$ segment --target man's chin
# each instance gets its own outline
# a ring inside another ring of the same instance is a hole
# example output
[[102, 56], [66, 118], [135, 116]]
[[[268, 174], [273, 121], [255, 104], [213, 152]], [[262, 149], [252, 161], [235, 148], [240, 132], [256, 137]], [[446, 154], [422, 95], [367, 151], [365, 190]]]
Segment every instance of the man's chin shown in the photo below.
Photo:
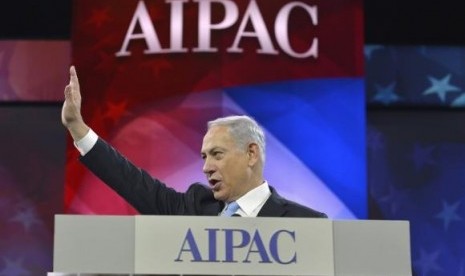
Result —
[[213, 191], [214, 198], [219, 201], [223, 201], [223, 202], [227, 201], [227, 198], [225, 194], [221, 191]]

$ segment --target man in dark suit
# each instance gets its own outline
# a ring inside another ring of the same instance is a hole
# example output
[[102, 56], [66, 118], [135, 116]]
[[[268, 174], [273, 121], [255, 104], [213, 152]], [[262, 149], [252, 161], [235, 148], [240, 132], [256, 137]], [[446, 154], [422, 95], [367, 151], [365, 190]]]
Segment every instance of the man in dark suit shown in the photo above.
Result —
[[73, 138], [76, 146], [82, 155], [81, 160], [89, 169], [130, 203], [142, 214], [185, 215], [238, 215], [248, 217], [262, 216], [275, 217], [326, 217], [325, 214], [283, 198], [264, 180], [263, 173], [265, 158], [265, 140], [263, 131], [253, 119], [247, 116], [232, 116], [217, 119], [208, 123], [208, 130], [203, 140], [201, 151], [201, 155], [204, 161], [203, 171], [207, 178], [209, 186], [194, 182], [185, 193], [177, 192], [134, 165], [99, 137], [85, 123], [81, 115], [81, 97], [78, 78], [74, 67], [70, 67], [70, 82], [65, 89], [65, 99], [62, 111], [62, 122]]

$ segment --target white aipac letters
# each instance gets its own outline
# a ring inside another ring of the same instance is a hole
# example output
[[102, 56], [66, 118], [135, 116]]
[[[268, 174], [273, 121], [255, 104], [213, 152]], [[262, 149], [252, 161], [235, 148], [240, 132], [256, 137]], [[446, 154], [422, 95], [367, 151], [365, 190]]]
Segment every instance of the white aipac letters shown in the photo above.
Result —
[[282, 50], [289, 55], [296, 58], [318, 57], [318, 38], [313, 38], [311, 46], [306, 52], [302, 53], [298, 53], [293, 50], [289, 42], [288, 25], [290, 12], [295, 8], [299, 7], [302, 8], [309, 14], [312, 21], [313, 25], [318, 25], [317, 8], [298, 2], [291, 2], [286, 5], [279, 11], [275, 21], [275, 25], [274, 28], [277, 41]]
[[[226, 50], [229, 52], [237, 52], [241, 53], [243, 50], [238, 47], [241, 37], [257, 37], [258, 40], [261, 47], [261, 49], [257, 50], [257, 53], [268, 54], [278, 54], [278, 51], [274, 48], [268, 31], [261, 13], [255, 0], [251, 0], [246, 10], [244, 15], [232, 46]], [[249, 20], [255, 32], [246, 32], [244, 31], [247, 25]]]
[[[289, 19], [291, 12], [295, 9], [301, 9], [309, 15], [309, 29], [318, 25], [318, 11], [317, 6], [311, 6], [297, 1], [288, 3], [281, 8], [275, 18], [273, 31], [278, 45], [274, 45], [273, 41], [256, 0], [250, 0], [248, 5], [242, 17], [232, 45], [224, 50], [229, 53], [242, 53], [243, 49], [239, 45], [243, 38], [256, 38], [260, 47], [255, 51], [259, 54], [272, 55], [278, 55], [280, 49], [289, 56], [300, 59], [312, 57], [316, 59], [318, 55], [318, 38], [313, 36], [311, 46], [304, 52], [297, 52], [292, 48], [289, 38]], [[158, 35], [149, 14], [144, 0], [140, 0], [132, 18], [120, 50], [116, 53], [117, 57], [130, 56], [129, 45], [132, 40], [144, 39], [147, 47], [143, 54], [185, 53], [190, 50], [183, 45], [184, 25], [184, 6], [190, 0], [165, 0], [170, 6], [170, 41], [168, 47], [162, 48]], [[211, 45], [211, 36], [213, 31], [219, 31], [229, 29], [238, 21], [240, 16], [238, 7], [233, 0], [191, 0], [198, 4], [198, 38], [196, 47], [189, 47], [193, 53], [210, 53], [219, 52], [218, 48]], [[219, 23], [213, 23], [211, 17], [214, 4], [223, 6], [225, 13], [224, 17]], [[245, 30], [249, 22], [252, 27], [251, 31]], [[137, 24], [139, 24], [141, 32], [135, 33]]]
[[[160, 53], [165, 52], [161, 48], [159, 40], [144, 2], [140, 1], [137, 6], [136, 10], [134, 14], [129, 27], [126, 33], [124, 41], [122, 47], [119, 52], [115, 53], [117, 57], [128, 56], [132, 54], [127, 50], [130, 40], [139, 39], [145, 39], [148, 49], [143, 52], [146, 53]], [[134, 33], [135, 28], [138, 22], [140, 26], [143, 33]]]
[[[213, 29], [216, 30], [226, 29], [234, 24], [237, 20], [239, 16], [238, 8], [234, 2], [229, 0], [193, 0], [199, 3], [199, 12], [198, 35], [198, 47], [193, 49], [194, 52], [216, 52], [219, 50], [216, 48], [212, 48], [210, 44], [211, 44], [211, 32]], [[225, 15], [224, 19], [220, 22], [216, 24], [212, 24], [211, 19], [211, 8], [214, 1], [223, 5], [225, 10]]]

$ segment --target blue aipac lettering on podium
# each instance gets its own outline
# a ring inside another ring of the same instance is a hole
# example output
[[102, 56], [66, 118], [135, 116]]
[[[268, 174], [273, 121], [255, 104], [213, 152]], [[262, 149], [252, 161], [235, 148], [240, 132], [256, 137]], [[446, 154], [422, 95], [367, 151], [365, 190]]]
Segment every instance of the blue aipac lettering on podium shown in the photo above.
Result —
[[[295, 245], [295, 231], [284, 230], [284, 229], [274, 232], [265, 243], [263, 237], [257, 229], [252, 232], [242, 229], [230, 229], [208, 228], [205, 229], [208, 241], [207, 252], [201, 252], [195, 237], [190, 227], [186, 233], [177, 257], [174, 261], [179, 262], [187, 261], [194, 262], [201, 262], [248, 263], [252, 263], [251, 256], [255, 255], [259, 257], [258, 263], [277, 263], [285, 265], [297, 263], [297, 252], [293, 251], [290, 258], [284, 259], [280, 254], [280, 241], [287, 238], [287, 243], [291, 242]], [[218, 256], [218, 246], [224, 246], [224, 256]], [[223, 244], [218, 244], [219, 235], [222, 235]], [[289, 255], [289, 251], [287, 247], [285, 255]], [[237, 255], [243, 255], [243, 258], [238, 259]]]

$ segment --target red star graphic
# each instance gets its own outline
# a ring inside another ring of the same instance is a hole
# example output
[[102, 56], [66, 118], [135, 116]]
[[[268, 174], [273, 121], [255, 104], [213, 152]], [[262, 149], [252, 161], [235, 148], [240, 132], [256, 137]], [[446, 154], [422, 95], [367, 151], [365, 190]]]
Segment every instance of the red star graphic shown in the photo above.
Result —
[[108, 8], [104, 8], [100, 9], [95, 9], [91, 11], [92, 14], [87, 22], [98, 28], [100, 28], [102, 25], [110, 20], [110, 17], [108, 12]]
[[117, 35], [112, 33], [112, 34], [107, 35], [99, 38], [99, 39], [95, 41], [95, 44], [91, 47], [92, 51], [97, 51], [103, 48], [110, 46], [118, 45], [121, 41], [120, 42], [120, 37]]
[[173, 67], [171, 63], [166, 59], [156, 59], [158, 60], [144, 62], [142, 65], [143, 67], [147, 67], [148, 69], [152, 71], [152, 73], [155, 77], [159, 77], [162, 70], [169, 69], [170, 69]]
[[114, 122], [118, 121], [122, 116], [127, 115], [127, 110], [128, 102], [126, 101], [122, 101], [118, 103], [112, 103], [110, 102], [107, 104], [106, 111], [102, 117], [107, 118]]

